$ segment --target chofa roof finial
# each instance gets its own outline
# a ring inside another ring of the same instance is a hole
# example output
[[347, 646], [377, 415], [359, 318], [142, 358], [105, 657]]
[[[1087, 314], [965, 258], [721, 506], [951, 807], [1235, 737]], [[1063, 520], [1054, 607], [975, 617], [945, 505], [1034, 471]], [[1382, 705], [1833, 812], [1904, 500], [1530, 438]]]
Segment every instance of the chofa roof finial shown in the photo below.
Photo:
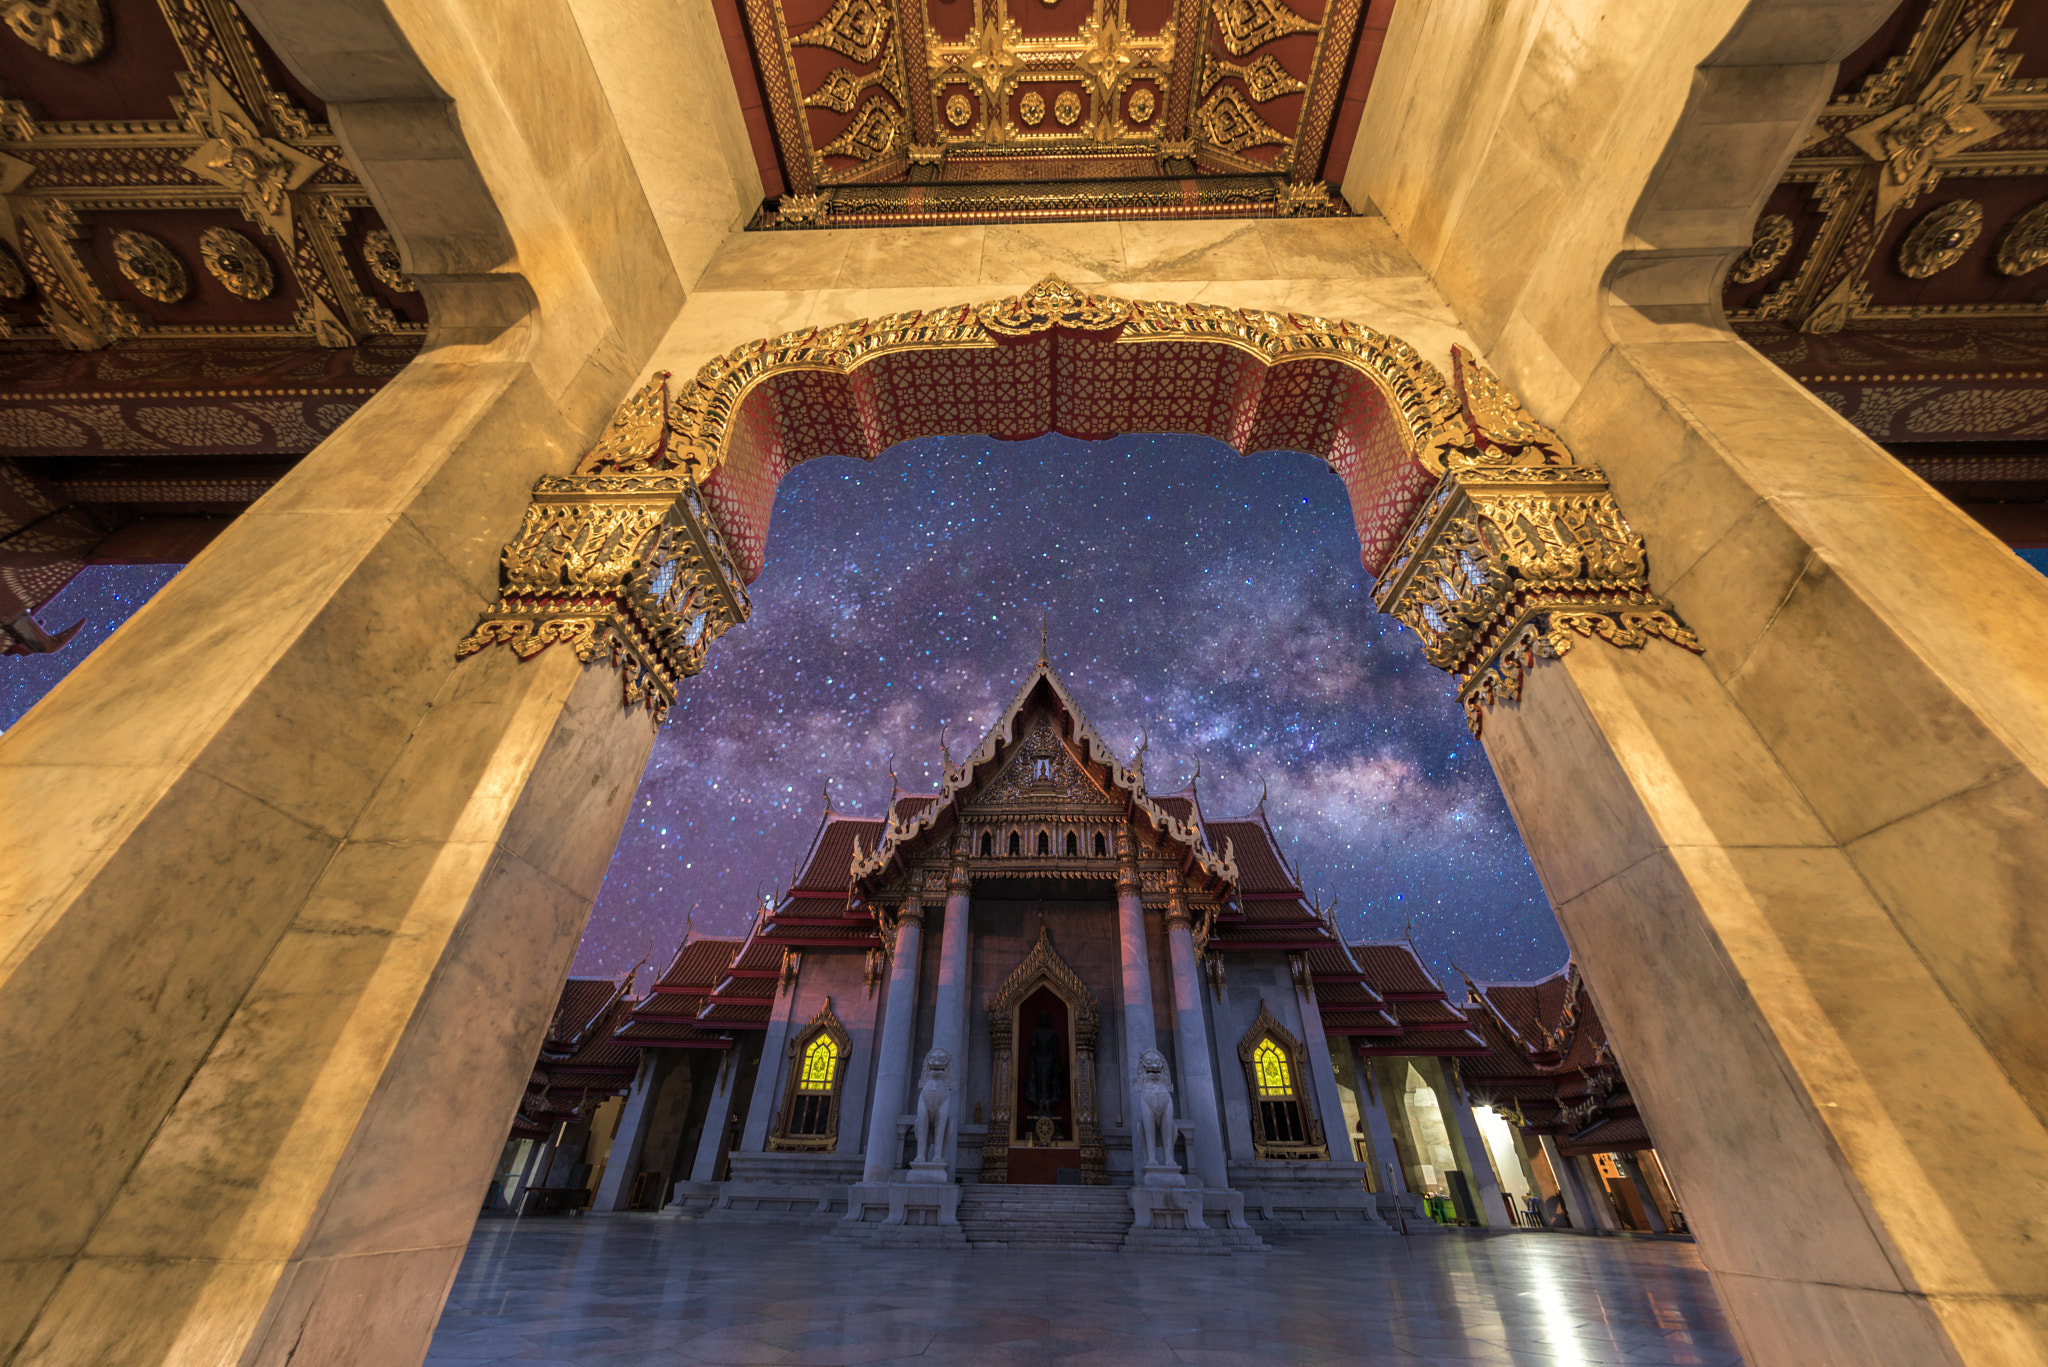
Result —
[[1049, 613], [1042, 608], [1041, 615], [1041, 648], [1038, 663], [1041, 668], [1049, 666], [1048, 641]]

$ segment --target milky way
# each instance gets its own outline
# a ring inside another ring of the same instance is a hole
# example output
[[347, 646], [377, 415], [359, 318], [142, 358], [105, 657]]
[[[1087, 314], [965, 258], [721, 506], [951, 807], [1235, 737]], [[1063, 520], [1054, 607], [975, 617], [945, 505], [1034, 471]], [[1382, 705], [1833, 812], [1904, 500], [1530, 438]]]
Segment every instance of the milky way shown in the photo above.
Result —
[[[1483, 753], [1467, 732], [1445, 675], [1427, 666], [1412, 635], [1373, 610], [1344, 488], [1319, 460], [1293, 453], [1244, 458], [1199, 437], [1136, 437], [1091, 444], [1054, 437], [1020, 444], [957, 437], [903, 444], [871, 464], [837, 456], [800, 465], [781, 486], [752, 620], [720, 640], [660, 736], [575, 964], [577, 973], [616, 974], [646, 955], [663, 962], [689, 921], [702, 931], [741, 933], [758, 894], [785, 888], [819, 821], [826, 783], [841, 813], [882, 812], [894, 772], [904, 792], [935, 790], [942, 727], [958, 757], [978, 741], [1036, 660], [1043, 614], [1054, 665], [1103, 738], [1124, 755], [1145, 732], [1154, 790], [1173, 791], [1195, 772], [1211, 820], [1247, 814], [1267, 791], [1267, 811], [1302, 879], [1354, 937], [1410, 934], [1432, 964], [1485, 976], [1533, 978], [1561, 965], [1567, 952]], [[88, 629], [60, 656], [0, 661], [0, 719], [8, 724], [171, 574], [166, 568], [92, 569], [39, 615], [60, 626], [85, 615]]]
[[979, 740], [1036, 661], [1043, 613], [1053, 664], [1103, 738], [1124, 755], [1148, 733], [1147, 772], [1155, 791], [1173, 791], [1194, 773], [1210, 819], [1245, 815], [1267, 791], [1267, 811], [1301, 877], [1354, 935], [1399, 936], [1407, 925], [1430, 960], [1481, 975], [1536, 977], [1561, 965], [1567, 952], [1483, 753], [1470, 736], [1445, 675], [1427, 666], [1412, 635], [1373, 609], [1344, 488], [1319, 460], [1293, 453], [1243, 458], [1204, 438], [1136, 437], [1092, 444], [1054, 437], [1014, 444], [958, 437], [903, 444], [871, 463], [835, 457], [802, 464], [782, 484], [751, 620], [715, 645], [709, 670], [691, 681], [660, 739], [577, 960], [577, 972], [608, 974], [671, 951], [689, 915], [698, 929], [740, 933], [758, 894], [786, 887], [818, 824], [826, 782], [841, 813], [881, 814], [891, 788], [890, 759], [903, 792], [936, 790], [942, 727], [957, 757]]

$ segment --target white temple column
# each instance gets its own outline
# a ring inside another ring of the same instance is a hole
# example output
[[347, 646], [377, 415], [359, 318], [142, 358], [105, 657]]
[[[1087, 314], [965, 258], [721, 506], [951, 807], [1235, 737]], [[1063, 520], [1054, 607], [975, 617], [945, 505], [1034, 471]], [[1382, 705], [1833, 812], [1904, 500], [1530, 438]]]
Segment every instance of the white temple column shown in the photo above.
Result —
[[1395, 1143], [1373, 1059], [1361, 1053], [1355, 1059], [1361, 1082], [1359, 1105], [1366, 1127], [1374, 1162], [1374, 1190], [1396, 1197], [1407, 1194], [1408, 1189], [1399, 1151]]
[[1123, 990], [1124, 1104], [1133, 1135], [1134, 1181], [1144, 1183], [1142, 1124], [1138, 1101], [1139, 1060], [1145, 1052], [1158, 1046], [1152, 999], [1148, 946], [1146, 941], [1141, 886], [1134, 847], [1127, 828], [1117, 831], [1119, 948]]
[[735, 1146], [738, 1151], [752, 1153], [765, 1152], [769, 1128], [775, 1121], [783, 1072], [784, 1056], [791, 1028], [797, 989], [795, 979], [786, 968], [764, 1036], [763, 1047], [741, 1142]]
[[1205, 1188], [1227, 1189], [1228, 1179], [1216, 1089], [1204, 1021], [1200, 977], [1183, 890], [1176, 879], [1166, 922], [1171, 957], [1177, 1048], [1180, 1065], [1182, 1110], [1195, 1125], [1194, 1165]]
[[1556, 1180], [1567, 1217], [1573, 1228], [1586, 1233], [1599, 1233], [1606, 1227], [1597, 1218], [1591, 1205], [1592, 1197], [1585, 1189], [1580, 1173], [1572, 1163], [1561, 1155], [1552, 1136], [1540, 1136], [1541, 1147]]
[[945, 1050], [952, 1059], [954, 1086], [954, 1148], [944, 1155], [949, 1177], [953, 1174], [963, 1110], [961, 1088], [964, 1081], [967, 993], [970, 939], [969, 917], [971, 881], [968, 874], [966, 836], [956, 841], [945, 910], [936, 993], [933, 1048]]
[[1453, 1073], [1445, 1078], [1449, 1093], [1447, 1111], [1454, 1117], [1465, 1154], [1464, 1161], [1473, 1200], [1478, 1207], [1481, 1225], [1491, 1228], [1512, 1228], [1514, 1222], [1508, 1210], [1490, 1152], [1462, 1084], [1462, 1079]]
[[1291, 957], [1295, 994], [1310, 1077], [1302, 1080], [1303, 1086], [1311, 1092], [1322, 1124], [1326, 1145], [1334, 1162], [1351, 1161], [1341, 1098], [1307, 963], [1307, 956]]
[[735, 1089], [742, 1068], [739, 1042], [735, 1041], [722, 1058], [719, 1073], [708, 1105], [690, 1175], [691, 1182], [710, 1182], [714, 1179], [723, 1138], [731, 1122]]
[[591, 1208], [597, 1211], [613, 1211], [625, 1209], [630, 1201], [652, 1109], [653, 1096], [656, 1090], [657, 1054], [652, 1050], [643, 1050], [640, 1066], [634, 1083], [625, 1102], [608, 1160]]
[[897, 1125], [905, 1106], [907, 1085], [911, 1072], [923, 911], [919, 896], [914, 891], [903, 905], [897, 923], [880, 1044], [876, 1054], [876, 1077], [869, 1118], [863, 1180], [870, 1184], [888, 1182], [901, 1157]]
[[1652, 1232], [1662, 1234], [1670, 1232], [1649, 1183], [1639, 1162], [1633, 1153], [1616, 1153], [1616, 1159], [1636, 1191]]

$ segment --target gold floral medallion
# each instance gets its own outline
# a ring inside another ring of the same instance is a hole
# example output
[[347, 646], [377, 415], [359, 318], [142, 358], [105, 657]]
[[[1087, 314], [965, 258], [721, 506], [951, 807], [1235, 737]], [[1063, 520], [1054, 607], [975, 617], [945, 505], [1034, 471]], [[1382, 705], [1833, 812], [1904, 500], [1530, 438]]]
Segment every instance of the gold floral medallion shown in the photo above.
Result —
[[202, 262], [206, 269], [232, 293], [246, 300], [259, 301], [268, 297], [276, 286], [274, 272], [267, 258], [246, 236], [224, 227], [214, 227], [206, 230], [201, 239]]
[[959, 128], [966, 126], [972, 118], [972, 107], [967, 97], [962, 93], [955, 92], [947, 100], [945, 106], [946, 120], [954, 127]]
[[1983, 208], [1977, 201], [1965, 199], [1940, 206], [1915, 223], [1900, 243], [1897, 260], [1901, 273], [1912, 279], [1926, 279], [1956, 264], [1982, 233]]
[[190, 289], [190, 276], [184, 264], [166, 243], [151, 235], [133, 230], [121, 230], [114, 235], [114, 251], [120, 272], [140, 294], [161, 303], [175, 303], [186, 297]]
[[1046, 114], [1046, 105], [1041, 95], [1035, 91], [1029, 91], [1022, 98], [1019, 105], [1019, 116], [1025, 126], [1035, 128], [1043, 122]]
[[1128, 102], [1127, 110], [1132, 123], [1142, 124], [1148, 121], [1156, 109], [1156, 99], [1150, 88], [1141, 87], [1133, 93]]
[[403, 270], [403, 264], [393, 235], [385, 228], [374, 228], [366, 234], [363, 244], [364, 258], [373, 276], [386, 287], [396, 292], [405, 293], [417, 292], [418, 286]]
[[1055, 118], [1063, 126], [1072, 126], [1080, 117], [1082, 106], [1079, 95], [1071, 89], [1063, 92], [1057, 97], [1054, 107]]

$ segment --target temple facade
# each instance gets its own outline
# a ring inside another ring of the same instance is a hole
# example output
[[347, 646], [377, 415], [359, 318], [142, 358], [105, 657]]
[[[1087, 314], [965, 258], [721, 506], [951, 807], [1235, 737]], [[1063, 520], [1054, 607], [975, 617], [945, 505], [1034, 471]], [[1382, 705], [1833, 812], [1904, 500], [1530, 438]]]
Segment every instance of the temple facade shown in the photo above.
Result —
[[[832, 1221], [844, 1236], [898, 1242], [1087, 1238], [1113, 1226], [1127, 1247], [1254, 1246], [1268, 1221], [1344, 1221], [1361, 1230], [1533, 1224], [1666, 1231], [1682, 1227], [1667, 1186], [1609, 1185], [1598, 1174], [1649, 1143], [1576, 972], [1533, 986], [1476, 986], [1456, 1005], [1407, 943], [1347, 943], [1304, 894], [1263, 813], [1212, 820], [1194, 786], [1156, 796], [1147, 787], [1143, 752], [1119, 759], [1042, 657], [994, 725], [933, 795], [894, 795], [885, 819], [826, 812], [787, 894], [760, 907], [745, 938], [689, 937], [643, 997], [626, 981], [571, 979], [520, 1109], [486, 1209], [666, 1209], [710, 1219]], [[1621, 1116], [1626, 1132], [1604, 1146], [1592, 1132]], [[1048, 1189], [995, 1200], [992, 1187]]]

